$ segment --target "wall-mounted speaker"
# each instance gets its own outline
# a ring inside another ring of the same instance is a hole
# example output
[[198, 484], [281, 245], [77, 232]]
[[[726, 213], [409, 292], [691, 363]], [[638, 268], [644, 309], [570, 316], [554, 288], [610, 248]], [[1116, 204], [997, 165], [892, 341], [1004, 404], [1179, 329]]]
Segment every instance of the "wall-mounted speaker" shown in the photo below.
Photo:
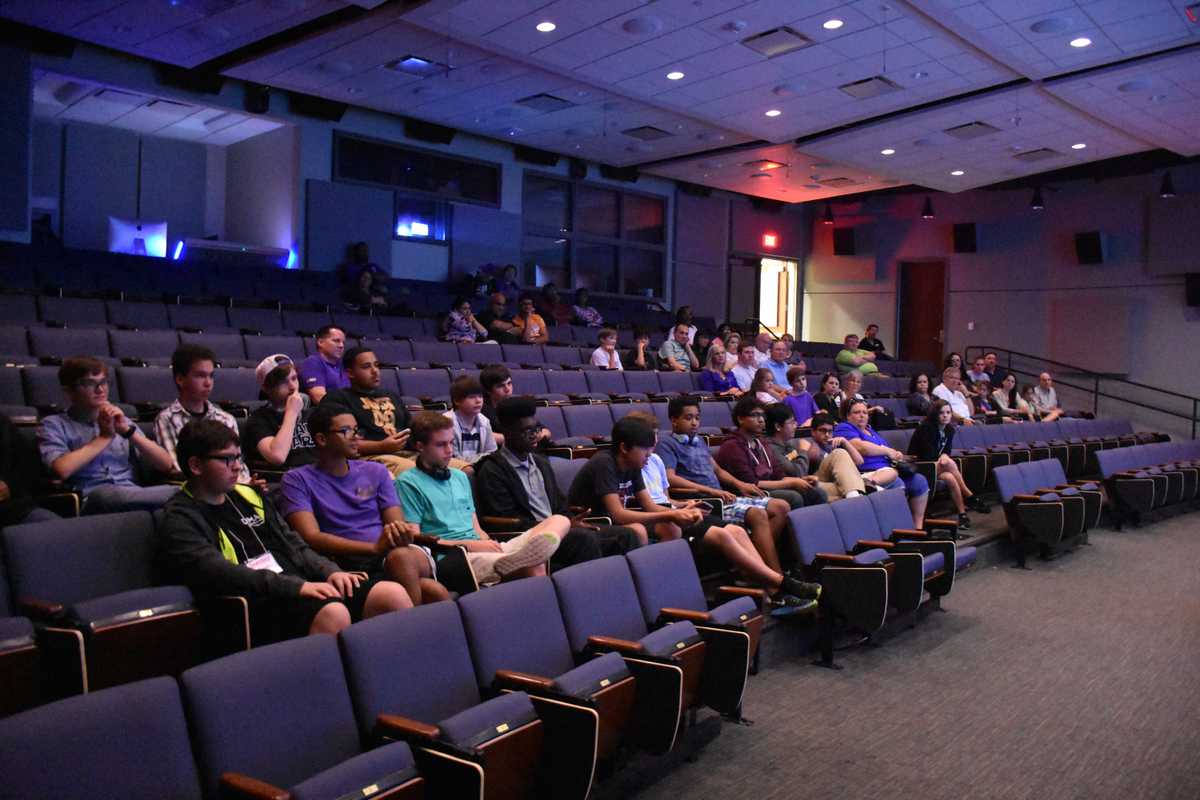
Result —
[[404, 124], [405, 135], [411, 139], [440, 144], [450, 144], [456, 135], [456, 131], [451, 128], [415, 119], [405, 119]]
[[288, 92], [288, 105], [290, 111], [299, 115], [327, 121], [337, 122], [341, 120], [348, 107], [347, 104], [295, 92]]
[[269, 110], [270, 96], [270, 87], [252, 83], [246, 85], [244, 101], [244, 108], [247, 112], [255, 114], [264, 114]]
[[842, 228], [834, 228], [833, 233], [833, 254], [841, 256], [852, 256], [856, 254], [856, 239], [854, 227], [844, 227]]
[[777, 200], [767, 198], [755, 197], [750, 197], [751, 207], [758, 211], [777, 214], [781, 212], [785, 204]]
[[953, 225], [953, 253], [976, 253], [978, 248], [977, 235], [977, 223], [957, 223]]
[[698, 197], [711, 197], [713, 191], [712, 187], [699, 185], [681, 181], [677, 181], [676, 186], [680, 193]]
[[636, 167], [616, 167], [605, 165], [600, 165], [599, 170], [602, 177], [611, 180], [626, 182], [635, 182], [638, 180], [640, 173]]
[[176, 88], [191, 92], [218, 95], [224, 84], [225, 79], [221, 74], [214, 72], [202, 72], [164, 64], [159, 64], [156, 69], [156, 80], [161, 85]]
[[1075, 247], [1078, 264], [1085, 265], [1103, 264], [1105, 260], [1105, 243], [1103, 234], [1098, 231], [1087, 231], [1075, 234]]
[[581, 180], [586, 179], [588, 172], [588, 166], [586, 161], [576, 158], [569, 159], [568, 169], [569, 177], [575, 180]]
[[1191, 307], [1200, 306], [1200, 273], [1189, 273], [1185, 275], [1186, 297], [1186, 304]]
[[535, 148], [519, 145], [513, 146], [516, 160], [527, 163], [544, 166], [556, 166], [561, 158], [558, 154]]

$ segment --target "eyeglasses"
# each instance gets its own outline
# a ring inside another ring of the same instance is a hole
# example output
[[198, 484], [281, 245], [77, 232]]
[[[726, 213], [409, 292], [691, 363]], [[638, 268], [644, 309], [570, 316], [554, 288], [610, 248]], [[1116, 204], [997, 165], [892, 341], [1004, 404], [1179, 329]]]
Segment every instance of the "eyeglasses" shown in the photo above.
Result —
[[356, 439], [362, 436], [361, 430], [357, 427], [343, 427], [333, 429], [332, 432], [337, 434], [344, 438], [352, 438]]
[[83, 379], [76, 382], [74, 387], [88, 391], [96, 391], [102, 388], [106, 389], [110, 386], [110, 382], [107, 378], [98, 380], [94, 379]]
[[521, 437], [528, 439], [532, 439], [536, 437], [540, 431], [540, 425], [536, 425], [531, 427], [525, 427], [521, 428], [516, 431]]
[[241, 453], [229, 455], [210, 454], [204, 457], [209, 460], [222, 462], [226, 468], [232, 468], [234, 465], [242, 463], [243, 457]]
[[823, 434], [831, 434], [834, 428], [826, 426], [816, 428], [812, 430], [815, 432], [819, 432]]

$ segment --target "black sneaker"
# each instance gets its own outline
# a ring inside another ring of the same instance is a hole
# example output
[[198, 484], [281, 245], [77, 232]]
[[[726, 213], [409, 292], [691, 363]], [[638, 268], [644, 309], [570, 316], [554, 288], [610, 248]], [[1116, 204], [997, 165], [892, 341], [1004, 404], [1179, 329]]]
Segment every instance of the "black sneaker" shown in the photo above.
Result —
[[969, 517], [966, 513], [958, 514], [958, 529], [963, 530], [970, 529], [971, 525]]
[[990, 513], [991, 509], [990, 506], [977, 495], [973, 495], [967, 499], [965, 504], [970, 508], [980, 513], [986, 514]]
[[771, 616], [778, 617], [811, 611], [816, 608], [818, 602], [814, 599], [803, 599], [787, 593], [781, 593], [770, 600], [771, 608], [769, 612]]
[[817, 600], [821, 597], [822, 587], [820, 583], [802, 581], [786, 575], [781, 583], [781, 592], [787, 595], [792, 595], [802, 599], [813, 600]]

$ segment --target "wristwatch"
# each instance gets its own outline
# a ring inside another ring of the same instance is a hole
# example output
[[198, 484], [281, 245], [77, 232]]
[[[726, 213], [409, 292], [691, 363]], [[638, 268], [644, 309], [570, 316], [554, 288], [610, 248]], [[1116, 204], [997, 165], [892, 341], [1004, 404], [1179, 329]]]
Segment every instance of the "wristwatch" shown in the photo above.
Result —
[[137, 432], [137, 425], [131, 422], [129, 426], [126, 431], [118, 434], [123, 438], [127, 440], [131, 439]]

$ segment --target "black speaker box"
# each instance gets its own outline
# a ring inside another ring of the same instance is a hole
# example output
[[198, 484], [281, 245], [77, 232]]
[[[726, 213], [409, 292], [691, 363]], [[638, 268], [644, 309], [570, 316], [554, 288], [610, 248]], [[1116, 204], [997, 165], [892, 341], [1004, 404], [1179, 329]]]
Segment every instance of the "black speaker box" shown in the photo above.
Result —
[[1186, 304], [1191, 307], [1200, 306], [1200, 273], [1189, 273], [1185, 275], [1186, 297]]
[[640, 173], [636, 167], [616, 167], [605, 165], [600, 165], [599, 169], [601, 176], [607, 179], [625, 182], [635, 182], [638, 180]]
[[216, 95], [220, 93], [225, 81], [224, 77], [218, 73], [197, 71], [169, 65], [161, 64], [156, 67], [156, 77], [159, 84], [192, 92]]
[[755, 197], [750, 197], [751, 207], [758, 211], [776, 214], [781, 212], [785, 204], [781, 201], [767, 198]]
[[834, 228], [833, 233], [833, 254], [841, 256], [852, 256], [856, 254], [856, 240], [854, 227], [845, 227], [843, 228]]
[[676, 186], [681, 193], [698, 197], [711, 197], [713, 191], [711, 187], [699, 185], [681, 181], [677, 181]]
[[410, 138], [423, 141], [440, 144], [450, 144], [457, 133], [454, 129], [432, 123], [414, 119], [406, 119], [404, 123], [405, 135]]
[[290, 111], [299, 115], [327, 121], [339, 122], [349, 106], [347, 104], [295, 92], [288, 93]]
[[519, 145], [513, 146], [516, 160], [527, 163], [544, 166], [556, 166], [560, 158], [558, 154], [535, 148]]
[[976, 223], [957, 223], [953, 225], [953, 253], [976, 253], [978, 248], [977, 235], [977, 227]]
[[586, 161], [576, 158], [570, 158], [568, 165], [568, 170], [570, 178], [577, 180], [586, 179], [588, 172], [588, 166]]
[[1075, 234], [1075, 247], [1078, 263], [1082, 265], [1104, 264], [1105, 256], [1104, 238], [1100, 231], [1087, 231]]
[[251, 83], [246, 86], [244, 101], [244, 108], [247, 112], [255, 114], [264, 114], [269, 110], [270, 96], [270, 88], [266, 86]]

